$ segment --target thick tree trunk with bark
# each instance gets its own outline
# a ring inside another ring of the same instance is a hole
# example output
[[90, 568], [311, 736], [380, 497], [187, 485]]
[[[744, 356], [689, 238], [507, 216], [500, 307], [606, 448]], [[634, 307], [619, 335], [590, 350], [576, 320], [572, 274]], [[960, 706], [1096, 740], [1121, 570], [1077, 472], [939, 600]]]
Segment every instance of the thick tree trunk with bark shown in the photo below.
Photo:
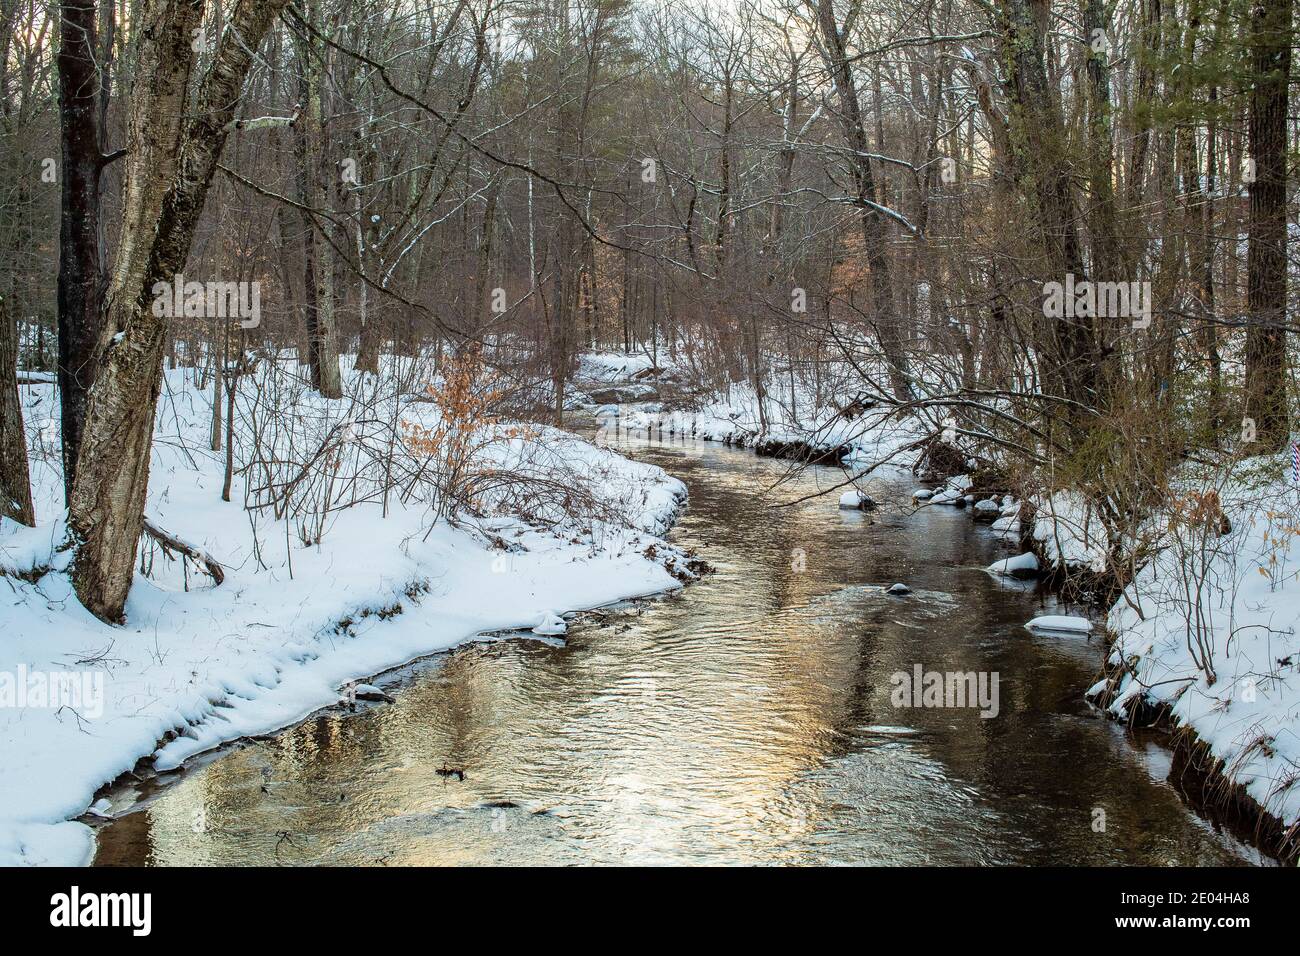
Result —
[[[78, 597], [86, 608], [105, 621], [121, 621], [133, 574], [148, 479], [153, 421], [161, 380], [161, 360], [166, 337], [166, 319], [152, 315], [152, 288], [156, 282], [168, 281], [184, 269], [195, 230], [256, 49], [288, 0], [237, 0], [180, 141], [173, 174], [166, 186], [151, 242], [144, 237], [144, 253], [136, 261], [142, 265], [118, 273], [114, 297], [106, 303], [109, 326], [114, 332], [102, 357], [91, 394], [70, 507], [70, 531], [75, 549], [72, 577]], [[157, 0], [144, 15], [160, 29], [142, 35], [141, 61], [156, 65], [162, 80], [188, 75], [193, 63], [189, 31], [202, 3]], [[167, 124], [167, 118], [149, 115], [152, 97], [146, 92], [132, 100], [131, 141], [150, 141], [157, 135], [153, 123]], [[137, 204], [153, 193], [154, 183], [144, 182], [126, 192]], [[127, 208], [123, 218], [130, 223], [138, 210]]]
[[1257, 434], [1255, 452], [1272, 452], [1284, 447], [1289, 438], [1289, 416], [1287, 406], [1287, 365], [1285, 333], [1287, 288], [1287, 154], [1288, 82], [1291, 64], [1292, 0], [1258, 0], [1251, 10], [1250, 44], [1253, 80], [1249, 116], [1250, 151], [1255, 165], [1255, 181], [1250, 184], [1250, 214], [1248, 232], [1248, 303], [1249, 319], [1245, 355], [1246, 416], [1254, 420]]
[[89, 391], [93, 382], [102, 322], [101, 310], [103, 289], [99, 232], [99, 191], [102, 165], [100, 126], [100, 78], [97, 66], [97, 17], [95, 0], [71, 0], [60, 5], [60, 40], [58, 60], [61, 131], [61, 210], [58, 285], [58, 382], [60, 393], [65, 497], [70, 499]]
[[15, 322], [8, 312], [5, 299], [0, 296], [0, 515], [29, 526], [35, 525], [26, 443], [17, 384], [18, 337]]
[[[1044, 247], [1048, 272], [1053, 281], [1064, 282], [1068, 273], [1080, 282], [1087, 278], [1077, 226], [1078, 217], [1072, 189], [1067, 139], [1064, 124], [1049, 84], [1045, 64], [1045, 34], [1050, 12], [1047, 0], [1005, 0], [1002, 9], [1002, 45], [1008, 95], [1010, 99], [1009, 135], [1015, 169], [1022, 178]], [[1039, 349], [1044, 379], [1050, 389], [1085, 408], [1098, 407], [1098, 357], [1091, 319], [1078, 317], [1044, 318], [1039, 327]]]
[[[1086, 86], [1089, 202], [1086, 215], [1095, 274], [1103, 281], [1120, 281], [1123, 277], [1114, 188], [1114, 175], [1109, 68], [1109, 44], [1089, 42], [1086, 66], [1087, 82]], [[1082, 0], [1082, 19], [1085, 38], [1110, 35], [1110, 26], [1104, 0]]]

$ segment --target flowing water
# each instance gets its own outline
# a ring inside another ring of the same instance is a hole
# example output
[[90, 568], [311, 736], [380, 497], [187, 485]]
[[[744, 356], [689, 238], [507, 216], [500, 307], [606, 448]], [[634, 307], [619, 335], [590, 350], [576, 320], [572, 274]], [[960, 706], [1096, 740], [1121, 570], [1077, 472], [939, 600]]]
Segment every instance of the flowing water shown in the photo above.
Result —
[[[1191, 812], [1168, 781], [1169, 751], [1099, 717], [1081, 698], [1098, 671], [1098, 638], [1032, 635], [1022, 625], [1036, 614], [1068, 611], [1031, 587], [1000, 584], [980, 569], [1009, 552], [966, 512], [937, 506], [910, 513], [911, 481], [902, 473], [873, 480], [868, 490], [883, 506], [874, 516], [836, 510], [838, 493], [786, 507], [771, 507], [843, 480], [839, 470], [814, 468], [765, 496], [788, 464], [711, 444], [623, 436], [623, 451], [663, 467], [689, 485], [690, 507], [671, 539], [698, 551], [717, 571], [676, 594], [584, 617], [561, 643], [521, 638], [473, 643], [383, 678], [397, 703], [321, 714], [271, 739], [242, 743], [171, 779], [137, 786], [135, 807], [99, 831], [98, 864], [565, 864], [569, 863], [1208, 864], [1255, 860], [1253, 853]], [[895, 708], [891, 674], [927, 671], [997, 674], [998, 714], [985, 719], [976, 708]], [[896, 581], [914, 589], [904, 598], [884, 593]], [[438, 774], [442, 767], [464, 768], [465, 780]]]

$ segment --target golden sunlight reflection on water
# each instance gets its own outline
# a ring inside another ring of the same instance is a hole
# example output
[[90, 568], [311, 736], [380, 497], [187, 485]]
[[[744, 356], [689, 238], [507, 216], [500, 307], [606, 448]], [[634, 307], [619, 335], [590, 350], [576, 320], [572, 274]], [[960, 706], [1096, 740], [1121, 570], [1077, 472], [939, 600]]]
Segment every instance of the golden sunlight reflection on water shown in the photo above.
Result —
[[[672, 538], [699, 551], [718, 571], [679, 594], [593, 616], [572, 628], [563, 646], [523, 639], [475, 643], [385, 679], [398, 701], [352, 714], [326, 712], [272, 739], [240, 745], [162, 787], [146, 785], [136, 809], [100, 831], [98, 864], [135, 864], [848, 863], [1234, 863], [1243, 851], [1187, 810], [1169, 786], [1145, 772], [1146, 757], [1080, 700], [1099, 662], [1096, 643], [1033, 637], [1021, 625], [1052, 602], [1031, 590], [1002, 588], [979, 569], [1006, 551], [966, 513], [938, 507], [908, 514], [909, 476], [873, 478], [870, 492], [885, 506], [874, 516], [838, 512], [837, 494], [781, 509], [759, 495], [787, 465], [703, 443], [658, 441], [624, 438], [629, 453], [661, 465], [689, 483], [692, 505]], [[986, 721], [974, 710], [894, 709], [889, 675], [918, 663], [937, 670], [997, 671], [1001, 676], [1001, 713]], [[816, 469], [775, 493], [784, 501], [842, 480], [840, 472]], [[1092, 809], [1107, 809], [1107, 832], [1092, 831]], [[444, 764], [466, 769], [464, 782], [436, 774]], [[896, 580], [914, 588], [906, 599], [883, 593]]]

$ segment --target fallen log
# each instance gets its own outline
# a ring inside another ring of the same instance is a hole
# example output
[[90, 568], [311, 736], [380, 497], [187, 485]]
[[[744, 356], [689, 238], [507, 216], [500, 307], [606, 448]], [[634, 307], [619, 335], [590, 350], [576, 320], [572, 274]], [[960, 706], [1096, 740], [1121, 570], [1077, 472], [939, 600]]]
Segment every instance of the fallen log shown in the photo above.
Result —
[[160, 527], [146, 516], [143, 520], [143, 532], [157, 543], [170, 558], [172, 552], [177, 552], [203, 565], [218, 587], [224, 582], [224, 569], [211, 555], [199, 548], [186, 542]]

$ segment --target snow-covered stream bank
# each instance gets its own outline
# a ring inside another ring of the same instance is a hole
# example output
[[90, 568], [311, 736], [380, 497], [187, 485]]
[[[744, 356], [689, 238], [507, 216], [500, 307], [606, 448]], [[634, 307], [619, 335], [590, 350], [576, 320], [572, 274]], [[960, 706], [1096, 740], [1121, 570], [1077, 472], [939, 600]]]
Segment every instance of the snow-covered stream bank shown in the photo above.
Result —
[[[299, 393], [287, 400], [295, 433], [269, 431], [254, 393], [238, 419], [262, 439], [273, 432], [291, 477], [302, 460], [327, 463], [307, 484], [328, 506], [287, 522], [257, 502], [284, 477], [259, 475], [258, 442], [241, 435], [231, 503], [220, 501], [223, 454], [208, 451], [207, 399], [173, 374], [160, 412], [149, 513], [154, 522], [212, 554], [227, 570], [219, 588], [198, 571], [146, 550], [124, 628], [109, 628], [80, 611], [66, 581], [48, 385], [23, 387], [41, 522], [38, 529], [0, 528], [0, 562], [13, 597], [1, 610], [0, 721], [0, 863], [84, 863], [91, 850], [89, 823], [101, 827], [100, 862], [281, 862], [280, 833], [298, 834], [297, 861], [777, 861], [1105, 863], [1227, 862], [1251, 855], [1190, 813], [1169, 784], [1170, 756], [1157, 740], [1103, 721], [1081, 701], [1100, 657], [1102, 634], [1033, 583], [987, 570], [1028, 563], [1011, 549], [1017, 503], [966, 495], [962, 478], [920, 493], [906, 468], [882, 467], [845, 492], [843, 469], [811, 468], [777, 490], [796, 505], [773, 509], [762, 492], [790, 475], [789, 464], [683, 438], [691, 429], [656, 429], [653, 442], [608, 424], [593, 444], [555, 430], [492, 425], [488, 466], [541, 477], [550, 494], [514, 493], [497, 513], [455, 526], [433, 518], [415, 483], [381, 496], [375, 475], [413, 464], [374, 419], [434, 427], [438, 411], [419, 401], [388, 410], [371, 395], [367, 415]], [[1118, 707], [1141, 696], [1155, 665], [1193, 691], [1170, 702], [1206, 701], [1190, 717], [1225, 747], [1244, 713], [1259, 739], [1228, 770], [1251, 773], [1272, 794], [1290, 752], [1260, 722], [1294, 718], [1271, 694], [1288, 683], [1235, 669], [1212, 690], [1197, 685], [1174, 628], [1148, 635], [1136, 619], [1115, 654], [1135, 658]], [[1258, 641], [1237, 641], [1235, 662], [1259, 666], [1287, 631], [1285, 526], [1255, 525], [1233, 510], [1245, 576], [1267, 555], [1282, 555], [1267, 588], [1240, 581]], [[532, 630], [545, 640], [480, 645], [384, 679], [393, 702], [344, 714], [339, 698], [377, 696], [356, 682], [495, 631]], [[720, 574], [646, 611], [599, 615], [565, 635], [564, 612], [677, 589], [693, 574], [684, 548], [698, 549]], [[978, 711], [926, 704], [919, 687], [927, 674], [968, 674], [1001, 690]], [[481, 840], [482, 814], [524, 808], [546, 811], [547, 842]], [[863, 459], [914, 443], [915, 425], [852, 439]], [[1149, 603], [1178, 580], [1175, 567], [1153, 563], [1127, 598]], [[1089, 557], [1088, 537], [1059, 524], [1046, 540], [1062, 554]], [[197, 755], [284, 728], [181, 776], [172, 772]], [[916, 707], [895, 702], [896, 676], [917, 671]], [[681, 513], [689, 484], [693, 506], [670, 545], [663, 539]], [[118, 778], [108, 800], [89, 806], [99, 787]], [[1230, 698], [1249, 683], [1254, 693], [1244, 710]], [[466, 774], [451, 791], [448, 766]]]
[[[6, 594], [0, 615], [0, 865], [85, 864], [94, 850], [91, 829], [73, 819], [86, 812], [97, 789], [146, 760], [162, 771], [227, 741], [288, 726], [348, 693], [348, 683], [469, 639], [484, 631], [538, 627], [566, 612], [676, 588], [689, 573], [683, 557], [660, 540], [685, 504], [685, 487], [656, 467], [637, 464], [564, 433], [545, 430], [527, 441], [506, 433], [494, 446], [495, 460], [593, 489], [596, 512], [542, 528], [506, 514], [459, 529], [431, 518], [427, 500], [395, 493], [341, 506], [324, 476], [322, 518], [293, 522], [243, 507], [255, 472], [237, 473], [231, 502], [221, 501], [223, 453], [207, 450], [210, 405], [180, 371], [170, 374], [158, 418], [147, 514], [158, 524], [211, 554], [226, 570], [219, 588], [193, 568], [152, 553], [142, 558], [153, 576], [136, 575], [124, 627], [109, 627], [84, 612], [69, 588], [63, 540], [52, 387], [38, 384], [20, 389], [32, 450], [39, 526], [28, 530], [7, 522], [0, 531], [0, 588]], [[323, 403], [301, 388], [294, 414], [318, 432], [298, 436], [297, 454], [310, 457], [317, 438], [331, 442], [343, 423], [348, 437], [333, 454], [362, 478], [385, 464], [383, 444], [366, 445], [367, 435], [348, 403]], [[419, 403], [402, 408], [401, 418], [429, 425], [434, 406]], [[260, 395], [241, 395], [241, 426], [258, 420]], [[294, 376], [275, 387], [299, 387]]]
[[[1253, 856], [1190, 811], [1167, 781], [1169, 754], [1154, 738], [1127, 734], [1081, 700], [1099, 658], [1098, 636], [1024, 629], [1036, 617], [1080, 612], [1023, 582], [994, 578], [982, 569], [1007, 550], [995, 532], [953, 508], [911, 509], [911, 476], [895, 470], [874, 475], [867, 488], [881, 505], [874, 514], [839, 509], [834, 495], [775, 509], [760, 494], [787, 464], [702, 442], [607, 434], [619, 449], [684, 480], [692, 505], [670, 537], [711, 563], [717, 572], [658, 601], [583, 618], [561, 641], [509, 640], [469, 645], [379, 682], [395, 702], [325, 712], [271, 739], [252, 741], [160, 787], [128, 785], [111, 795], [115, 821], [99, 830], [99, 864], [274, 863], [417, 864], [534, 863], [1233, 863]], [[895, 707], [892, 678], [921, 664], [927, 671], [999, 674], [999, 712], [986, 719], [974, 707]], [[839, 480], [835, 470], [812, 469], [780, 492], [791, 500]], [[911, 587], [906, 596], [887, 593], [895, 581]]]

